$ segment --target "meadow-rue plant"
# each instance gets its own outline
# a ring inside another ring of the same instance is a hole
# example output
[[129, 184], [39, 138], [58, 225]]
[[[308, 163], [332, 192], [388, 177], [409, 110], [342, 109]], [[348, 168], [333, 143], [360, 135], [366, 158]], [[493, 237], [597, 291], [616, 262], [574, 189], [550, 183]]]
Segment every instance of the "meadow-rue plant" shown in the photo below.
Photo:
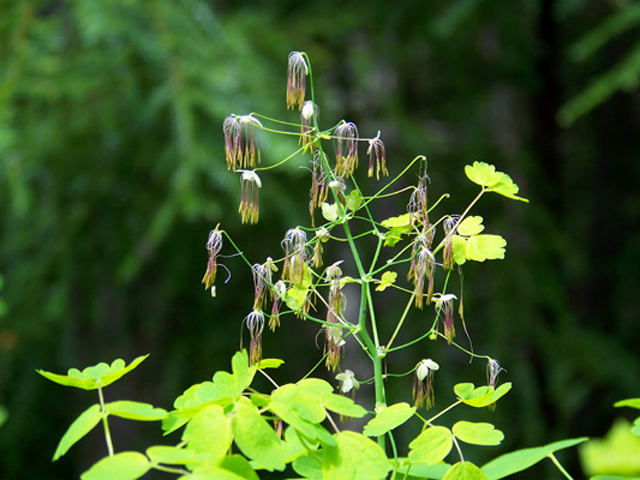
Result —
[[[129, 401], [104, 402], [103, 388], [138, 366], [144, 356], [127, 366], [122, 360], [70, 372], [66, 376], [40, 371], [42, 375], [62, 385], [98, 390], [99, 402], [80, 415], [64, 435], [54, 456], [54, 461], [102, 421], [108, 454], [81, 476], [82, 480], [137, 479], [153, 468], [176, 475], [179, 480], [257, 480], [260, 472], [285, 471], [290, 478], [342, 480], [396, 479], [499, 480], [549, 457], [567, 478], [571, 478], [553, 456], [555, 451], [584, 442], [584, 437], [502, 455], [480, 467], [465, 459], [463, 449], [500, 444], [505, 435], [491, 424], [460, 420], [447, 427], [440, 416], [455, 407], [492, 408], [511, 388], [511, 383], [498, 384], [498, 374], [505, 371], [493, 358], [456, 343], [454, 320], [455, 303], [463, 324], [462, 270], [465, 263], [505, 258], [506, 241], [499, 235], [484, 233], [484, 218], [469, 214], [477, 202], [488, 192], [526, 203], [513, 179], [485, 162], [475, 162], [464, 169], [465, 176], [480, 189], [461, 214], [441, 213], [450, 194], [442, 194], [432, 206], [428, 201], [429, 178], [425, 156], [387, 166], [387, 153], [380, 132], [369, 138], [362, 137], [355, 123], [342, 120], [324, 131], [320, 126], [310, 61], [305, 52], [292, 52], [288, 58], [286, 108], [300, 108], [299, 125], [254, 114], [228, 116], [223, 123], [224, 149], [228, 169], [241, 175], [241, 222], [256, 224], [259, 219], [258, 193], [262, 183], [255, 170], [261, 160], [258, 133], [299, 135], [301, 146], [297, 152], [274, 165], [259, 168], [274, 168], [298, 155], [304, 155], [311, 177], [309, 209], [311, 226], [300, 225], [287, 229], [281, 244], [283, 256], [268, 257], [265, 263], [247, 258], [220, 224], [210, 232], [206, 246], [209, 256], [202, 284], [214, 294], [218, 258], [225, 244], [251, 268], [253, 283], [246, 295], [253, 300], [251, 313], [238, 321], [249, 334], [249, 350], [242, 349], [231, 358], [231, 372], [217, 371], [210, 380], [192, 386], [176, 398], [171, 411]], [[285, 329], [277, 329], [284, 316], [307, 320], [325, 339], [323, 353], [310, 347], [309, 354], [320, 357], [313, 369], [291, 383], [279, 384], [266, 370], [278, 368], [284, 360], [264, 356], [262, 340], [268, 316], [269, 335], [286, 335]], [[452, 392], [437, 394], [449, 404], [427, 419], [417, 410], [435, 408], [435, 375], [452, 375], [455, 370], [426, 357], [409, 372], [398, 371], [395, 353], [420, 343], [424, 350], [441, 338], [473, 359], [486, 360], [487, 385], [458, 382]], [[109, 431], [108, 417], [113, 415], [140, 421], [161, 420], [164, 436], [183, 431], [173, 446], [157, 445], [140, 452], [115, 452]], [[373, 194], [361, 189], [357, 181], [358, 149], [366, 146], [369, 157], [367, 176], [379, 181], [391, 175]], [[366, 380], [356, 380], [347, 344], [363, 351], [368, 361]], [[390, 289], [403, 300], [399, 312], [380, 315], [378, 309]], [[395, 431], [410, 422], [420, 426], [420, 433], [406, 444], [397, 444]], [[410, 321], [422, 326], [418, 337], [397, 346], [403, 325]], [[402, 204], [396, 216], [377, 218], [377, 203]], [[362, 431], [351, 431], [335, 419], [367, 417]], [[342, 258], [327, 261], [326, 244], [343, 244]], [[393, 384], [405, 401], [387, 405], [387, 389]], [[267, 393], [259, 392], [252, 383], [258, 373], [272, 385]], [[417, 174], [417, 184], [406, 188], [395, 188], [408, 173]], [[348, 284], [358, 305], [347, 311], [345, 288]], [[360, 406], [353, 401], [357, 389], [368, 390]], [[372, 253], [361, 254], [360, 244], [370, 240]], [[337, 372], [330, 382], [324, 379], [323, 363], [329, 372]], [[325, 151], [332, 143], [335, 151], [335, 165]], [[322, 223], [316, 227], [315, 210], [320, 210]], [[304, 100], [308, 89], [312, 100]], [[358, 235], [351, 230], [357, 223]]]

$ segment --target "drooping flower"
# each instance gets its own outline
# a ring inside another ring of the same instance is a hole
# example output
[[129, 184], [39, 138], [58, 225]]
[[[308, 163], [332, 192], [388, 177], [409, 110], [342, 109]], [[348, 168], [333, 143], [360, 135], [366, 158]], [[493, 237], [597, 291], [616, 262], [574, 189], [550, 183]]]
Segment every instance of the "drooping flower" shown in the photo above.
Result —
[[304, 152], [308, 148], [313, 151], [317, 140], [316, 137], [315, 132], [318, 119], [319, 107], [309, 100], [304, 102], [301, 112], [300, 118], [301, 124], [301, 134], [299, 142], [303, 147]]
[[214, 284], [217, 271], [217, 256], [222, 247], [222, 234], [219, 230], [219, 223], [214, 229], [210, 231], [207, 243], [206, 244], [206, 248], [209, 254], [209, 257], [205, 274], [202, 280], [206, 290], [211, 289], [212, 296], [215, 296], [215, 288]]
[[271, 270], [268, 264], [261, 265], [256, 263], [252, 267], [252, 273], [254, 284], [254, 303], [253, 310], [263, 310], [266, 304], [266, 292], [270, 283], [271, 285]]
[[253, 365], [257, 364], [262, 358], [262, 335], [264, 328], [265, 319], [264, 314], [261, 310], [253, 310], [245, 319], [245, 324], [250, 334], [250, 364]]
[[338, 267], [343, 261], [339, 261], [328, 267], [325, 272], [325, 278], [329, 285], [329, 293], [328, 310], [326, 320], [328, 324], [324, 326], [325, 332], [325, 343], [326, 365], [328, 369], [334, 371], [338, 368], [341, 356], [341, 348], [345, 343], [342, 334], [342, 328], [339, 327], [343, 310], [346, 305], [346, 300], [341, 290], [342, 270]]
[[421, 309], [425, 300], [424, 290], [425, 278], [428, 282], [426, 297], [426, 305], [430, 304], [433, 293], [436, 262], [435, 258], [430, 249], [430, 247], [433, 237], [432, 232], [428, 230], [419, 234], [414, 241], [412, 249], [412, 259], [407, 279], [412, 280], [414, 285], [415, 306]]
[[352, 395], [355, 395], [355, 390], [358, 390], [360, 387], [360, 382], [355, 378], [355, 374], [351, 370], [347, 369], [342, 373], [337, 374], [335, 378], [339, 381], [339, 392], [344, 395], [352, 391]]
[[336, 128], [334, 133], [336, 141], [336, 145], [335, 149], [336, 153], [336, 163], [335, 174], [340, 177], [350, 176], [358, 165], [357, 147], [359, 139], [359, 135], [357, 127], [353, 122], [346, 122], [343, 120]]
[[301, 109], [304, 103], [306, 87], [306, 77], [309, 73], [309, 69], [304, 56], [301, 52], [294, 51], [289, 54], [288, 61], [288, 73], [286, 99], [287, 101], [287, 108], [292, 109], [297, 106]]
[[241, 201], [239, 211], [241, 214], [242, 223], [249, 223], [254, 224], [258, 222], [259, 216], [259, 190], [262, 185], [260, 178], [254, 171], [243, 170], [239, 170], [241, 173]]
[[323, 251], [322, 244], [323, 243], [327, 242], [330, 236], [329, 231], [324, 227], [319, 228], [315, 233], [316, 237], [316, 241], [314, 244], [312, 261], [312, 265], [317, 268], [321, 266], [323, 262], [322, 259], [322, 255]]
[[425, 226], [429, 226], [428, 207], [428, 193], [427, 184], [430, 180], [426, 170], [426, 161], [421, 164], [420, 172], [418, 178], [418, 185], [412, 193], [407, 209], [408, 212], [412, 218], [412, 223], [417, 219]]
[[434, 398], [435, 394], [433, 385], [434, 381], [434, 374], [440, 367], [436, 362], [430, 359], [423, 359], [417, 364], [414, 376], [413, 391], [413, 397], [415, 401], [415, 407], [420, 408], [424, 405], [427, 410], [431, 408], [434, 404]]
[[443, 268], [448, 269], [452, 269], [454, 264], [453, 249], [452, 240], [455, 232], [455, 228], [459, 219], [459, 215], [453, 215], [448, 217], [444, 220], [443, 225], [445, 236], [445, 245], [443, 251]]
[[319, 150], [315, 150], [311, 163], [312, 167], [312, 186], [310, 192], [310, 197], [309, 210], [312, 222], [312, 226], [315, 226], [314, 215], [314, 210], [319, 207], [327, 199], [328, 193], [328, 177], [325, 169], [326, 155]]
[[280, 326], [280, 308], [282, 300], [287, 291], [286, 284], [282, 280], [278, 280], [274, 285], [272, 291], [272, 308], [271, 315], [269, 321], [269, 328], [273, 331]]
[[258, 139], [256, 129], [262, 129], [262, 125], [259, 120], [250, 115], [236, 116], [238, 115], [230, 115], [225, 120], [223, 124], [223, 131], [225, 139], [225, 154], [228, 170], [255, 168], [256, 164], [256, 156], [259, 164], [261, 159]]
[[373, 160], [375, 156], [375, 166], [376, 179], [379, 180], [380, 172], [385, 176], [389, 176], [386, 164], [386, 150], [384, 144], [380, 138], [380, 132], [379, 130], [375, 138], [369, 140], [369, 146], [367, 152], [370, 158], [368, 173], [368, 177], [372, 177], [374, 171]]
[[[497, 385], [497, 376], [503, 371], [507, 371], [503, 368], [502, 368], [497, 360], [490, 358], [489, 357], [487, 367], [487, 380], [488, 386], [495, 388]], [[495, 410], [496, 406], [495, 402], [488, 406], [488, 410]]]
[[309, 253], [306, 245], [307, 239], [306, 232], [297, 227], [287, 231], [284, 239], [281, 243], [285, 253], [284, 266], [283, 264], [282, 278], [287, 281], [300, 285], [303, 283], [309, 257]]
[[446, 294], [444, 295], [440, 295], [434, 299], [435, 307], [437, 313], [443, 320], [444, 330], [444, 334], [449, 344], [451, 344], [455, 336], [454, 319], [453, 315], [454, 313], [453, 302], [458, 298], [452, 294]]

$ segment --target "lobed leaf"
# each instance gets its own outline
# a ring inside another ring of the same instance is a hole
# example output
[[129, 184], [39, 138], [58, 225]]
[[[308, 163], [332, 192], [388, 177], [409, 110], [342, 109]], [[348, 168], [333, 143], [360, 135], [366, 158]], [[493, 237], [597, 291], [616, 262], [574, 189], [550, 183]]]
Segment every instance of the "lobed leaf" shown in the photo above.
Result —
[[257, 369], [278, 368], [283, 364], [285, 363], [284, 360], [272, 358], [270, 359], [263, 359], [256, 365]]
[[228, 455], [219, 463], [219, 467], [235, 474], [245, 480], [259, 480], [259, 477], [247, 459], [237, 454], [232, 455]]
[[321, 205], [322, 216], [328, 221], [332, 222], [336, 221], [338, 217], [338, 212], [336, 204], [331, 204], [324, 202]]
[[381, 226], [389, 229], [401, 227], [410, 227], [412, 224], [412, 218], [411, 214], [407, 213], [396, 217], [391, 217], [380, 222]]
[[459, 462], [451, 466], [445, 475], [442, 480], [488, 480], [482, 470], [472, 463], [467, 461], [463, 462]]
[[325, 447], [322, 459], [322, 480], [368, 480], [384, 478], [392, 468], [382, 448], [375, 442], [361, 434], [349, 431], [344, 431], [335, 435], [336, 446], [329, 446]]
[[479, 162], [477, 161], [470, 165], [465, 166], [465, 174], [471, 181], [483, 187], [491, 187], [499, 183], [502, 179], [501, 172], [497, 172], [494, 165], [491, 165], [484, 162]]
[[453, 256], [455, 263], [459, 265], [463, 265], [467, 259], [466, 247], [467, 249], [467, 240], [461, 236], [455, 235], [451, 239]]
[[185, 448], [180, 448], [173, 446], [153, 446], [146, 449], [146, 454], [152, 462], [157, 464], [180, 465], [184, 465], [204, 462], [204, 461], [212, 457], [210, 453], [202, 452], [193, 449]]
[[358, 405], [350, 398], [332, 393], [321, 393], [320, 398], [323, 405], [326, 409], [347, 417], [356, 418], [360, 418], [366, 415], [367, 411], [362, 406]]
[[152, 466], [146, 456], [138, 452], [122, 452], [112, 456], [106, 457], [96, 463], [87, 471], [80, 476], [81, 480], [134, 480], [144, 475]]
[[52, 460], [55, 461], [65, 454], [73, 445], [87, 434], [99, 423], [102, 418], [102, 414], [100, 410], [100, 405], [96, 404], [90, 407], [81, 414], [70, 426], [61, 439], [57, 447]]
[[378, 285], [375, 290], [378, 291], [383, 291], [390, 286], [394, 284], [397, 278], [397, 273], [392, 271], [384, 272]]
[[483, 422], [477, 423], [465, 421], [460, 421], [453, 425], [452, 430], [453, 434], [460, 440], [466, 443], [478, 445], [499, 445], [504, 438], [504, 434], [499, 430], [495, 429], [495, 426], [489, 423], [485, 423]]
[[466, 259], [481, 262], [493, 259], [504, 259], [506, 242], [504, 238], [498, 235], [484, 234], [469, 236], [466, 242]]
[[453, 443], [452, 432], [448, 428], [441, 426], [434, 426], [426, 429], [415, 439], [409, 444], [410, 450], [409, 455], [410, 463], [434, 465], [442, 461], [450, 453]]
[[415, 407], [411, 407], [408, 403], [403, 402], [389, 406], [380, 412], [364, 426], [363, 434], [370, 437], [383, 435], [403, 424], [413, 416], [416, 410]]
[[458, 384], [454, 387], [454, 391], [462, 402], [472, 407], [481, 408], [488, 406], [494, 403], [511, 389], [512, 385], [509, 381], [501, 385], [496, 389], [490, 386], [482, 386], [475, 388], [473, 383], [464, 383]]
[[350, 210], [354, 212], [358, 210], [362, 204], [362, 198], [358, 190], [352, 190], [346, 198], [346, 207]]
[[164, 419], [168, 415], [167, 411], [161, 408], [155, 408], [150, 404], [131, 401], [117, 401], [105, 404], [105, 410], [111, 415], [123, 418], [140, 421], [159, 421]]
[[200, 453], [206, 453], [210, 455], [210, 460], [216, 462], [224, 457], [231, 444], [233, 438], [231, 424], [228, 417], [224, 413], [222, 407], [218, 405], [210, 405], [198, 413], [194, 418], [189, 421], [182, 436], [182, 440], [188, 443], [188, 448]]
[[456, 227], [458, 234], [466, 236], [479, 234], [484, 230], [483, 217], [479, 216], [470, 216], [463, 219]]

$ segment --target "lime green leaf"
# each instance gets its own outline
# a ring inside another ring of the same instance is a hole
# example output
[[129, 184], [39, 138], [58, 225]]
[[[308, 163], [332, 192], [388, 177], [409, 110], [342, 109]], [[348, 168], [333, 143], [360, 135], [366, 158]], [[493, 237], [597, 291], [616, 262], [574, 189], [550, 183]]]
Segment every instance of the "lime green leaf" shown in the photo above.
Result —
[[380, 436], [392, 430], [405, 423], [408, 419], [412, 417], [416, 409], [405, 402], [392, 405], [386, 408], [380, 412], [364, 427], [363, 434], [367, 436]]
[[117, 380], [135, 368], [149, 356], [147, 355], [138, 357], [126, 367], [123, 359], [116, 359], [110, 366], [106, 363], [100, 363], [94, 366], [88, 367], [81, 372], [77, 369], [69, 369], [67, 376], [55, 374], [41, 370], [36, 371], [50, 380], [62, 385], [89, 390], [98, 389], [98, 380], [101, 387], [105, 387]]
[[460, 462], [453, 465], [446, 473], [442, 480], [487, 480], [487, 478], [483, 472], [475, 465], [469, 462]]
[[488, 480], [498, 480], [509, 476], [529, 468], [547, 457], [551, 454], [559, 450], [572, 447], [589, 439], [583, 436], [582, 438], [570, 439], [552, 443], [545, 446], [525, 449], [520, 450], [503, 455], [487, 463], [481, 468]]
[[246, 480], [259, 480], [259, 477], [247, 459], [237, 454], [232, 455], [228, 455], [220, 462], [219, 467], [223, 469], [231, 472]]
[[462, 265], [466, 262], [467, 258], [467, 240], [461, 236], [455, 235], [451, 238], [452, 245], [452, 249], [454, 260], [458, 265]]
[[[412, 480], [423, 479], [442, 479], [451, 466], [445, 462], [439, 463], [435, 465], [415, 464], [410, 463], [406, 457], [402, 457], [397, 459], [401, 465], [396, 471], [401, 474], [406, 474], [409, 469], [409, 475], [407, 478]], [[397, 474], [395, 478], [398, 478]]]
[[499, 430], [495, 429], [494, 425], [487, 423], [476, 423], [465, 421], [460, 421], [452, 426], [453, 434], [460, 440], [469, 444], [482, 445], [499, 445], [504, 438], [504, 434]]
[[313, 455], [309, 454], [303, 455], [297, 458], [292, 462], [292, 466], [295, 472], [302, 476], [303, 478], [311, 480], [323, 480], [322, 463], [323, 451], [316, 451]]
[[398, 242], [402, 239], [402, 235], [408, 234], [412, 228], [411, 226], [405, 226], [403, 227], [394, 227], [384, 234], [384, 241], [383, 245], [386, 246], [393, 247]]
[[326, 412], [319, 397], [314, 395], [298, 395], [292, 401], [292, 407], [302, 419], [317, 424], [321, 423], [326, 417]]
[[70, 447], [92, 430], [99, 422], [102, 418], [99, 405], [95, 404], [83, 412], [71, 425], [65, 433], [59, 443], [53, 457], [53, 461], [55, 461], [66, 453]]
[[591, 476], [612, 473], [628, 476], [636, 475], [640, 470], [640, 438], [630, 431], [631, 424], [626, 420], [619, 417], [604, 438], [594, 439], [583, 445], [579, 450], [581, 461], [585, 474]]
[[467, 259], [482, 262], [488, 259], [504, 259], [506, 240], [498, 235], [481, 234], [468, 237], [466, 244], [466, 255]]
[[333, 393], [322, 393], [320, 396], [322, 402], [325, 408], [329, 410], [344, 416], [354, 418], [360, 418], [366, 415], [367, 411], [359, 405], [355, 404], [352, 399], [341, 395], [337, 395]]
[[201, 452], [188, 448], [180, 448], [173, 446], [153, 446], [146, 449], [146, 454], [153, 463], [158, 464], [183, 465], [203, 462], [212, 456], [210, 454], [205, 452]]
[[269, 471], [277, 470], [282, 471], [285, 467], [285, 462], [288, 458], [287, 449], [274, 430], [258, 412], [254, 406], [243, 402], [239, 402], [232, 418], [232, 424], [235, 443], [243, 454], [250, 459], [255, 461], [262, 467]]
[[470, 216], [463, 219], [457, 226], [457, 231], [459, 235], [469, 236], [478, 234], [484, 230], [484, 225], [482, 225], [483, 217], [479, 216]]
[[222, 407], [218, 405], [210, 405], [202, 410], [188, 423], [182, 436], [182, 440], [188, 442], [188, 448], [200, 452], [211, 454], [211, 461], [215, 462], [224, 457], [232, 442], [232, 434], [229, 419], [224, 413]]
[[409, 455], [410, 463], [434, 465], [442, 461], [449, 453], [453, 444], [452, 432], [448, 428], [441, 426], [435, 426], [426, 429], [415, 439], [409, 444], [410, 450]]
[[338, 212], [336, 204], [331, 204], [323, 202], [321, 206], [322, 215], [327, 221], [332, 222], [336, 221], [338, 217]]
[[325, 448], [322, 464], [323, 480], [367, 480], [384, 478], [391, 468], [384, 451], [377, 443], [359, 433], [348, 431], [344, 431], [335, 435], [337, 445], [333, 447], [329, 446]]
[[494, 403], [511, 389], [512, 385], [509, 381], [506, 383], [501, 385], [496, 389], [490, 386], [482, 386], [475, 388], [473, 383], [466, 383], [458, 384], [454, 387], [454, 391], [465, 404], [478, 408], [482, 408], [490, 405]]
[[308, 290], [306, 287], [302, 288], [295, 286], [286, 290], [285, 297], [285, 302], [288, 308], [294, 311], [300, 311], [306, 300], [308, 294]]
[[634, 398], [632, 399], [628, 399], [619, 401], [614, 404], [614, 407], [625, 407], [625, 406], [634, 408], [639, 409], [640, 409], [640, 398]]
[[297, 385], [299, 392], [306, 392], [301, 394], [308, 394], [308, 392], [312, 392], [316, 395], [320, 395], [324, 393], [333, 393], [333, 387], [331, 384], [324, 380], [316, 378], [307, 378], [300, 381]]
[[640, 417], [639, 417], [635, 419], [633, 426], [631, 429], [631, 432], [636, 435], [640, 436]]
[[134, 480], [144, 475], [152, 466], [146, 456], [138, 452], [122, 452], [110, 457], [104, 458], [95, 464], [87, 471], [81, 475], [81, 480]]
[[604, 476], [596, 476], [591, 478], [590, 480], [640, 480], [640, 477], [635, 477], [631, 478], [629, 477], [613, 476], [608, 475]]
[[161, 408], [154, 408], [152, 405], [144, 403], [129, 401], [118, 401], [105, 404], [105, 410], [110, 414], [118, 417], [140, 421], [158, 421], [164, 419], [167, 415], [167, 411]]
[[395, 217], [391, 217], [381, 222], [382, 226], [389, 229], [400, 227], [410, 227], [412, 224], [412, 216], [408, 213]]
[[397, 273], [390, 271], [386, 271], [382, 276], [378, 286], [376, 287], [375, 291], [383, 291], [387, 288], [395, 283], [397, 277]]
[[247, 480], [234, 473], [217, 466], [211, 466], [209, 465], [202, 468], [194, 469], [194, 472], [188, 475], [184, 475], [178, 478], [178, 480]]
[[243, 393], [243, 391], [250, 386], [256, 371], [257, 370], [255, 366], [249, 366], [249, 358], [246, 349], [243, 350], [235, 354], [232, 359], [232, 370], [237, 383], [237, 388], [235, 398]]
[[528, 203], [528, 199], [518, 196], [519, 188], [512, 180], [507, 174], [500, 172], [502, 177], [498, 183], [492, 187], [487, 190], [489, 190], [504, 196], [508, 198]]
[[283, 361], [285, 360], [277, 359], [262, 359], [256, 366], [258, 369], [277, 368], [286, 362]]
[[357, 190], [352, 190], [346, 198], [346, 205], [348, 209], [354, 212], [358, 210], [362, 204], [362, 198], [360, 194]]
[[491, 187], [499, 183], [502, 179], [501, 172], [496, 172], [495, 166], [482, 162], [475, 161], [472, 166], [469, 165], [465, 166], [465, 175], [473, 182], [484, 187]]

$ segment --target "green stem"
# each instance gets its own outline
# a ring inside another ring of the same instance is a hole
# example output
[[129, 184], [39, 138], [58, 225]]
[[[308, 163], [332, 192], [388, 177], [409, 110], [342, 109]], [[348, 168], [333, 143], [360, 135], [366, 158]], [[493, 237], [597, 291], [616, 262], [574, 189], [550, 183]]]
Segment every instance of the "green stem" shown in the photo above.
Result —
[[411, 295], [403, 313], [390, 339], [385, 348], [385, 352], [389, 352], [392, 345], [395, 339], [407, 316], [415, 297], [415, 291]]
[[108, 412], [106, 412], [104, 400], [100, 381], [98, 378], [98, 391], [100, 406], [100, 410], [102, 414], [102, 418], [105, 435], [106, 442], [109, 456], [112, 457], [114, 454], [114, 452], [110, 432], [107, 418], [108, 416]]
[[567, 479], [572, 480], [573, 480], [573, 478], [563, 467], [556, 458], [552, 452], [548, 456], [559, 470]]

